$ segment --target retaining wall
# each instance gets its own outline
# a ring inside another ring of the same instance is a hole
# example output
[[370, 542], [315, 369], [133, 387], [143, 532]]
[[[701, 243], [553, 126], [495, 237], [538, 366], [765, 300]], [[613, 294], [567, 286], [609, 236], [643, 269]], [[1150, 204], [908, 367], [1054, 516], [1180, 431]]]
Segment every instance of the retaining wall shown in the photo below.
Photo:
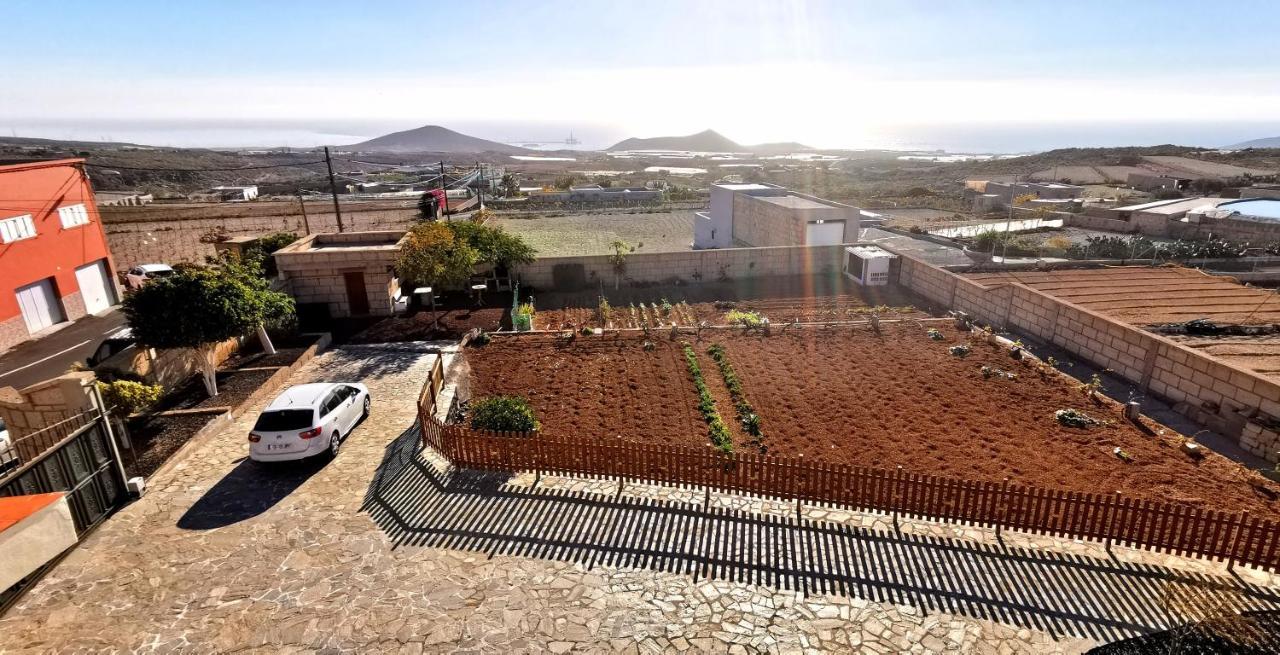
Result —
[[898, 283], [905, 287], [944, 306], [970, 314], [979, 321], [1026, 334], [1061, 347], [1099, 367], [1110, 369], [1142, 390], [1173, 403], [1178, 412], [1221, 433], [1236, 438], [1245, 449], [1272, 462], [1280, 461], [1280, 453], [1269, 438], [1242, 439], [1246, 432], [1280, 419], [1280, 383], [1141, 329], [1017, 283], [1003, 283], [987, 286], [902, 254]]
[[[732, 278], [818, 274], [840, 275], [844, 245], [798, 246], [677, 251], [673, 252], [633, 253], [626, 255], [622, 284], [716, 281], [723, 275]], [[585, 256], [540, 258], [531, 264], [518, 267], [520, 283], [546, 290], [555, 289], [553, 271], [557, 265], [583, 266], [588, 288], [602, 282], [609, 288], [618, 280], [610, 255]]]

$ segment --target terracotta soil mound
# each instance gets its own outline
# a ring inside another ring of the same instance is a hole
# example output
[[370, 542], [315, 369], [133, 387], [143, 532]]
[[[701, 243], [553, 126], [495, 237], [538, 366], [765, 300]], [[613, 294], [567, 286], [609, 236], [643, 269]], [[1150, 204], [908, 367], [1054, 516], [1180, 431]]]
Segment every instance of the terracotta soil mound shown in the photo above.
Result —
[[[761, 416], [768, 454], [829, 462], [996, 482], [1008, 477], [1015, 483], [1084, 492], [1115, 493], [1157, 501], [1178, 501], [1205, 507], [1249, 510], [1269, 517], [1276, 514], [1276, 503], [1247, 483], [1253, 473], [1213, 453], [1198, 461], [1179, 452], [1180, 435], [1144, 419], [1146, 426], [1165, 433], [1150, 436], [1123, 419], [1118, 404], [1086, 399], [1072, 379], [1052, 373], [1045, 379], [995, 346], [975, 342], [967, 359], [950, 356], [948, 347], [969, 339], [948, 323], [936, 323], [946, 340], [931, 341], [919, 325], [886, 324], [880, 337], [865, 328], [805, 329], [767, 337], [726, 330], [707, 330], [696, 347], [704, 375], [710, 381], [720, 374], [705, 349], [715, 342], [723, 345], [742, 382], [747, 397]], [[642, 349], [642, 337], [607, 334], [564, 343], [540, 336], [496, 337], [489, 346], [468, 350], [474, 397], [498, 393], [526, 395], [535, 407], [546, 435], [591, 437], [708, 447], [705, 424], [696, 411], [697, 397], [676, 341], [654, 336], [652, 352]], [[1053, 412], [1069, 408], [1081, 410], [1107, 424], [1084, 429], [1058, 425]], [[737, 420], [719, 381], [711, 387], [726, 423]], [[982, 377], [984, 364], [1016, 373], [1015, 380]], [[1117, 445], [1134, 457], [1127, 465], [1112, 453]]]
[[965, 274], [969, 278], [986, 285], [1008, 282], [1017, 282], [1086, 308], [1138, 326], [1182, 322], [1202, 318], [1221, 324], [1239, 324], [1258, 325], [1280, 322], [1280, 304], [1269, 290], [1246, 287], [1229, 278], [1209, 275], [1194, 269], [1167, 266], [1163, 267], [1114, 267], [1091, 269], [1070, 269], [1046, 272], [1034, 271], [1013, 271]]

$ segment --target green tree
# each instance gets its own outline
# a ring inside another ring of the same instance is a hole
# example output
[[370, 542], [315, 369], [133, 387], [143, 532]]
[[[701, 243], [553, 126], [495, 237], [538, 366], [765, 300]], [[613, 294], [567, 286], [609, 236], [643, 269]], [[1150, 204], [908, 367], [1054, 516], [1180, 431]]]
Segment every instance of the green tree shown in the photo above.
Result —
[[[293, 300], [288, 295], [273, 291], [255, 267], [235, 258], [227, 258], [215, 267], [184, 267], [170, 276], [154, 280], [126, 297], [122, 307], [134, 336], [142, 348], [190, 348], [209, 396], [217, 396], [215, 349], [218, 343], [258, 330], [260, 337], [265, 337], [265, 327], [283, 324], [293, 317]], [[263, 346], [270, 348], [268, 338]]]
[[481, 255], [463, 239], [459, 239], [449, 225], [436, 222], [417, 224], [409, 230], [397, 258], [395, 267], [399, 276], [409, 281], [412, 286], [425, 285], [440, 287], [459, 286], [469, 278]]
[[500, 185], [503, 190], [505, 197], [511, 198], [520, 196], [520, 192], [519, 181], [515, 175], [508, 173], [502, 176]]
[[519, 236], [508, 232], [499, 226], [490, 226], [474, 221], [453, 221], [447, 225], [453, 231], [455, 238], [465, 243], [478, 253], [478, 262], [503, 267], [519, 264], [532, 263], [537, 251]]

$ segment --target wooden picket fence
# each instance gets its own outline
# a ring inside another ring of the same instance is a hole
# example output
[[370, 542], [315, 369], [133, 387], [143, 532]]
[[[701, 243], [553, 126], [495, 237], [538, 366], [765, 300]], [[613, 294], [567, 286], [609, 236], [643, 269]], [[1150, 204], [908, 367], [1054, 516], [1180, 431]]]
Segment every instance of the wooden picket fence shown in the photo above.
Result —
[[1061, 491], [1011, 484], [960, 480], [896, 470], [885, 470], [746, 453], [725, 454], [709, 447], [704, 449], [629, 442], [618, 439], [549, 438], [535, 433], [498, 433], [439, 423], [435, 417], [433, 381], [429, 379], [418, 405], [424, 442], [460, 468], [510, 472], [531, 471], [692, 486], [929, 519], [1057, 536], [1111, 542], [1185, 556], [1199, 556], [1280, 571], [1280, 522], [1249, 515], [1107, 494]]

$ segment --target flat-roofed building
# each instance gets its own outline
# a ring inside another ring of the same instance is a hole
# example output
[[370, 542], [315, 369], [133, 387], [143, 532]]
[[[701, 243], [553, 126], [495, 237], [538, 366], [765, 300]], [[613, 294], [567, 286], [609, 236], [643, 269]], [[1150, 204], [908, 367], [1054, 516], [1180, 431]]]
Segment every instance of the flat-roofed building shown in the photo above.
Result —
[[809, 245], [830, 245], [856, 241], [862, 215], [858, 208], [767, 184], [714, 184], [711, 188], [710, 212], [698, 212], [695, 222], [694, 249], [723, 248], [738, 245], [752, 247]]

